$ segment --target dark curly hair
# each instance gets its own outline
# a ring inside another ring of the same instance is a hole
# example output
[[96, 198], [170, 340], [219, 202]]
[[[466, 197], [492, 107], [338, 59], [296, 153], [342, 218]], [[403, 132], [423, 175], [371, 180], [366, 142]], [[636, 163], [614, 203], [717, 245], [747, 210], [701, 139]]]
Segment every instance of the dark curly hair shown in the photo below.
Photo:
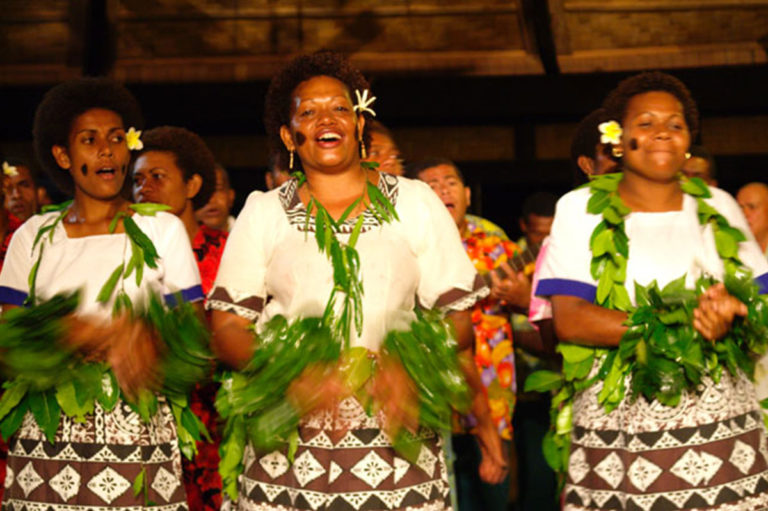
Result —
[[67, 147], [70, 131], [76, 118], [87, 111], [96, 108], [109, 110], [119, 115], [125, 128], [134, 127], [140, 130], [143, 122], [139, 105], [135, 98], [122, 84], [106, 78], [81, 78], [62, 83], [49, 90], [36, 110], [33, 128], [34, 147], [38, 161], [43, 169], [62, 192], [72, 194], [74, 190], [74, 183], [69, 173], [60, 168], [52, 154], [52, 147], [56, 145]]
[[193, 208], [197, 210], [206, 205], [215, 190], [216, 178], [215, 170], [216, 166], [215, 158], [203, 140], [196, 134], [182, 127], [168, 126], [160, 126], [147, 131], [142, 135], [143, 148], [132, 159], [129, 172], [133, 173], [135, 163], [139, 156], [151, 151], [169, 152], [174, 155], [175, 162], [182, 173], [184, 182], [188, 181], [196, 174], [200, 176], [202, 183], [200, 190], [192, 199]]
[[[348, 89], [350, 96], [354, 98], [354, 91], [370, 89], [369, 83], [358, 69], [352, 66], [346, 57], [339, 53], [326, 50], [322, 50], [312, 54], [296, 57], [278, 74], [270, 82], [265, 102], [264, 124], [268, 135], [270, 151], [275, 157], [279, 168], [289, 169], [289, 155], [280, 137], [281, 126], [290, 124], [291, 95], [300, 83], [317, 76], [328, 76], [343, 82]], [[374, 119], [369, 113], [363, 112], [366, 122], [363, 132], [363, 141], [367, 151], [370, 145], [370, 132], [367, 125]], [[301, 162], [297, 157], [294, 162], [294, 170], [301, 170]]]
[[699, 113], [696, 104], [691, 95], [689, 90], [680, 80], [673, 76], [659, 71], [650, 71], [641, 73], [630, 77], [620, 82], [616, 88], [608, 94], [602, 105], [609, 117], [621, 123], [626, 113], [627, 106], [632, 97], [648, 92], [661, 91], [669, 93], [678, 99], [682, 105], [686, 123], [690, 133], [691, 145], [697, 136], [699, 128]]
[[610, 119], [603, 108], [599, 108], [591, 112], [580, 121], [577, 127], [571, 144], [570, 153], [574, 182], [574, 186], [578, 186], [588, 181], [584, 173], [578, 165], [578, 160], [580, 156], [587, 156], [593, 160], [597, 160], [597, 147], [600, 142], [599, 124]]

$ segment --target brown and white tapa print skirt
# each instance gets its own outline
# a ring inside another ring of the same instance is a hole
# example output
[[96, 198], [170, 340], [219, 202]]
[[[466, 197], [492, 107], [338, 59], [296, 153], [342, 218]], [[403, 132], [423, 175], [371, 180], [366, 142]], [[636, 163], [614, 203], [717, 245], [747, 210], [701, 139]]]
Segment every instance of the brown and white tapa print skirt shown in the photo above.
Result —
[[293, 463], [289, 462], [284, 451], [277, 451], [261, 456], [256, 455], [250, 446], [245, 449], [245, 472], [239, 483], [239, 498], [234, 509], [246, 511], [300, 510], [323, 511], [388, 510], [441, 511], [451, 509], [446, 467], [439, 435], [425, 429], [418, 434], [423, 443], [416, 464], [409, 463], [395, 452], [388, 437], [380, 428], [380, 416], [368, 417], [356, 399], [348, 398], [341, 402], [335, 413], [322, 412], [303, 419], [299, 434], [299, 442]]
[[157, 413], [148, 425], [122, 400], [109, 414], [97, 402], [93, 414], [87, 415], [85, 423], [78, 423], [67, 417], [63, 416], [53, 444], [48, 441], [29, 411], [20, 429], [10, 441], [4, 499], [2, 505], [2, 511], [90, 511], [115, 510], [136, 511], [147, 508], [144, 493], [134, 496], [133, 484], [142, 469], [146, 469], [147, 501], [153, 502], [152, 510], [171, 511], [187, 511], [186, 497], [181, 478], [181, 462], [174, 421], [167, 404], [161, 402]]
[[668, 407], [640, 396], [633, 404], [627, 397], [614, 412], [606, 414], [596, 400], [602, 384], [596, 385], [578, 395], [574, 403], [574, 426], [565, 497], [565, 509], [569, 511], [616, 509], [631, 511], [654, 511], [687, 509], [749, 511], [768, 508], [768, 450], [762, 414], [755, 397], [753, 384], [742, 374], [735, 378], [725, 371], [719, 383], [707, 379], [699, 388], [699, 393], [684, 393], [678, 406]]

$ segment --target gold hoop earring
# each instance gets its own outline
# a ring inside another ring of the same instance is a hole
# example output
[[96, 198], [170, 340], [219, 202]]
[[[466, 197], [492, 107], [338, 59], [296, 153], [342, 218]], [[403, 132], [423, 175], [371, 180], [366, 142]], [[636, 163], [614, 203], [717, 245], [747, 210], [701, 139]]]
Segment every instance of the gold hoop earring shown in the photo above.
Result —
[[685, 158], [688, 159], [692, 158], [691, 157], [691, 153], [690, 152], [686, 152], [685, 154]]
[[623, 156], [623, 149], [619, 146], [612, 146], [612, 155], [617, 158], [622, 158]]
[[289, 170], [293, 170], [294, 164], [294, 152], [292, 149], [289, 153]]

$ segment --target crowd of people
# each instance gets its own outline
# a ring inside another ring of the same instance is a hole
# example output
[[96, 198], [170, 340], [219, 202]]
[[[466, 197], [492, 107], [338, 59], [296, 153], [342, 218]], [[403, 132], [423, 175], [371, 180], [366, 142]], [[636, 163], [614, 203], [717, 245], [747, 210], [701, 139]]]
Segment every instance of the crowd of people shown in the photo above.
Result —
[[[0, 403], [2, 510], [188, 509], [192, 510], [379, 509], [439, 510], [760, 509], [768, 508], [768, 447], [759, 400], [768, 396], [768, 363], [760, 359], [768, 346], [768, 311], [759, 294], [768, 291], [768, 185], [750, 182], [733, 198], [718, 188], [715, 159], [698, 144], [699, 112], [685, 84], [662, 72], [642, 73], [622, 81], [577, 127], [571, 143], [574, 190], [560, 198], [546, 192], [532, 193], [523, 204], [516, 242], [491, 220], [470, 214], [472, 193], [458, 164], [445, 158], [406, 162], [391, 131], [376, 119], [369, 82], [344, 56], [324, 51], [294, 58], [269, 84], [264, 121], [271, 149], [264, 191], [252, 191], [235, 220], [230, 176], [198, 135], [176, 125], [144, 129], [140, 107], [126, 87], [106, 78], [81, 78], [52, 87], [38, 107], [33, 127], [36, 164], [9, 157], [3, 161], [4, 208], [0, 208], [0, 301], [5, 319], [0, 337], [20, 334], [7, 325], [23, 311], [43, 311], [60, 296], [77, 294], [77, 308], [62, 317], [50, 315], [55, 348], [67, 361], [54, 385], [34, 384], [2, 364], [5, 392]], [[139, 312], [158, 295], [169, 311], [186, 303], [210, 338], [210, 352], [184, 354], [204, 360], [204, 377], [173, 393], [167, 390], [168, 363], [179, 350]], [[261, 422], [238, 410], [261, 410], [257, 401], [271, 390], [236, 387], [272, 363], [290, 376], [273, 415]], [[426, 332], [449, 331], [450, 359], [440, 359], [434, 376], [408, 366], [408, 353], [395, 351], [392, 332], [407, 332], [426, 363], [438, 363], [438, 350], [427, 350]], [[425, 402], [436, 402], [434, 379], [454, 377], [468, 397], [438, 429]], [[53, 206], [37, 168], [70, 199]], [[332, 358], [311, 358], [327, 336], [336, 350]], [[6, 358], [19, 367], [13, 344], [0, 341]], [[273, 433], [285, 424], [293, 426], [287, 438]], [[96, 390], [84, 382], [98, 368]], [[261, 449], [264, 438], [272, 439], [278, 449]]]

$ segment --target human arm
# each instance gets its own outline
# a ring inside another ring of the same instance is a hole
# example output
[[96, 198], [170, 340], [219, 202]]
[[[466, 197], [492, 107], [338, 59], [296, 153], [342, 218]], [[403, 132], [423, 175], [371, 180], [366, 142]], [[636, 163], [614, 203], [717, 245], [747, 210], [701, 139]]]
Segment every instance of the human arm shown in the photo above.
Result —
[[623, 312], [609, 309], [596, 305], [578, 297], [563, 295], [556, 295], [551, 297], [553, 312], [554, 329], [557, 336], [560, 340], [581, 344], [600, 347], [616, 347], [627, 328], [623, 323], [627, 320], [627, 314]]

